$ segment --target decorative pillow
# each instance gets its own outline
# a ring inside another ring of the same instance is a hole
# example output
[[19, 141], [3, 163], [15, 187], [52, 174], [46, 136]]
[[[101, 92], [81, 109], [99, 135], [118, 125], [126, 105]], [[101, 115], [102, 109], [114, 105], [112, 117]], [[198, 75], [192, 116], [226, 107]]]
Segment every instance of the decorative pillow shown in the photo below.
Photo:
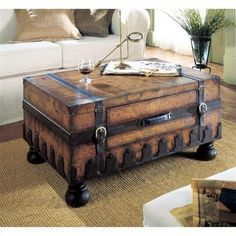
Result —
[[74, 12], [75, 24], [77, 28], [78, 28], [82, 35], [89, 36], [104, 37], [108, 36], [109, 32], [109, 28], [114, 10], [115, 9], [99, 9], [95, 10], [85, 9], [76, 9]]
[[191, 185], [193, 190], [193, 226], [231, 226], [236, 225], [236, 181], [211, 180], [197, 179], [192, 179]]
[[79, 31], [74, 24], [74, 19], [73, 10], [67, 9], [32, 9], [30, 10], [22, 9], [15, 10], [18, 25], [16, 37], [15, 37], [14, 41], [39, 41], [43, 40], [52, 41], [56, 41], [64, 39], [78, 39], [82, 36]]

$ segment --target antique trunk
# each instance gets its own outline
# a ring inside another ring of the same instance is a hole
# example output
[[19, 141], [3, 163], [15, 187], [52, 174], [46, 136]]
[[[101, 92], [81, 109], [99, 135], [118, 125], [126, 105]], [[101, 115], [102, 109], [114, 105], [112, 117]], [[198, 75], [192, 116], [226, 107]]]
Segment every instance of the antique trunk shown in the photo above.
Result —
[[95, 70], [91, 75], [93, 81], [90, 85], [79, 82], [82, 76], [78, 71], [74, 71], [24, 78], [24, 98], [23, 102], [24, 114], [24, 137], [30, 146], [28, 157], [29, 163], [40, 163], [46, 161], [62, 176], [66, 179], [69, 185], [66, 195], [66, 202], [74, 207], [86, 204], [89, 198], [89, 193], [86, 188], [85, 181], [102, 174], [108, 174], [181, 151], [190, 147], [199, 146], [196, 157], [200, 159], [212, 159], [217, 155], [213, 145], [214, 140], [221, 138], [220, 89], [220, 81], [219, 77], [182, 67], [182, 74], [177, 77], [151, 77], [121, 75], [123, 76], [101, 76], [99, 70]]

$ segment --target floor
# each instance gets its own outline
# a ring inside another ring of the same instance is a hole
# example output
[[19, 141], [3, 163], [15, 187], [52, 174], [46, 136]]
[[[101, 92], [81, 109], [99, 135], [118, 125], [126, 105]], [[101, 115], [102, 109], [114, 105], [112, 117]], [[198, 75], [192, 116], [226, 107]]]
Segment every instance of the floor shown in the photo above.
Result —
[[[209, 63], [209, 65], [212, 69], [212, 73], [221, 77], [222, 81], [221, 85], [222, 105], [222, 118], [232, 122], [236, 122], [236, 86], [231, 85], [227, 84], [223, 81], [223, 66], [218, 64]], [[175, 63], [183, 65], [189, 67], [193, 67], [193, 60], [192, 56], [185, 56], [174, 53], [170, 51], [163, 50], [155, 47], [147, 47], [145, 51], [145, 57], [150, 58], [155, 57]], [[18, 122], [8, 125], [0, 126], [0, 142], [11, 140], [18, 138], [22, 136], [22, 122]]]

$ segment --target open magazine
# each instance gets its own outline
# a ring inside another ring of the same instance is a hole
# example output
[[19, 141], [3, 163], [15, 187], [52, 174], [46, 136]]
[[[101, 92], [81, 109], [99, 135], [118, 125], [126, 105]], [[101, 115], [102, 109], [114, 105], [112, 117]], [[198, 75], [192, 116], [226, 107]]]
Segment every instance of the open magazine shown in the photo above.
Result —
[[102, 72], [103, 75], [120, 74], [136, 75], [155, 76], [179, 76], [180, 65], [179, 67], [178, 65], [171, 63], [160, 62], [154, 61], [141, 60], [139, 61], [125, 61], [125, 64], [129, 65], [129, 67], [125, 69], [121, 69], [117, 68], [120, 62], [118, 61], [111, 61], [107, 64]]

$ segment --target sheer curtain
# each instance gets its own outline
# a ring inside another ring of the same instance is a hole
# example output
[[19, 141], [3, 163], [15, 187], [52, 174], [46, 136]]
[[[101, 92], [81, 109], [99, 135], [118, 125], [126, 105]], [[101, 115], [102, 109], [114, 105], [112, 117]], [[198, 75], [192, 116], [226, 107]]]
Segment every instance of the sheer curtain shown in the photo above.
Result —
[[154, 45], [167, 50], [171, 50], [177, 53], [179, 53], [185, 55], [192, 55], [191, 45], [190, 40], [190, 36], [173, 20], [164, 12], [164, 10], [155, 9], [154, 22], [154, 29], [153, 41]]

